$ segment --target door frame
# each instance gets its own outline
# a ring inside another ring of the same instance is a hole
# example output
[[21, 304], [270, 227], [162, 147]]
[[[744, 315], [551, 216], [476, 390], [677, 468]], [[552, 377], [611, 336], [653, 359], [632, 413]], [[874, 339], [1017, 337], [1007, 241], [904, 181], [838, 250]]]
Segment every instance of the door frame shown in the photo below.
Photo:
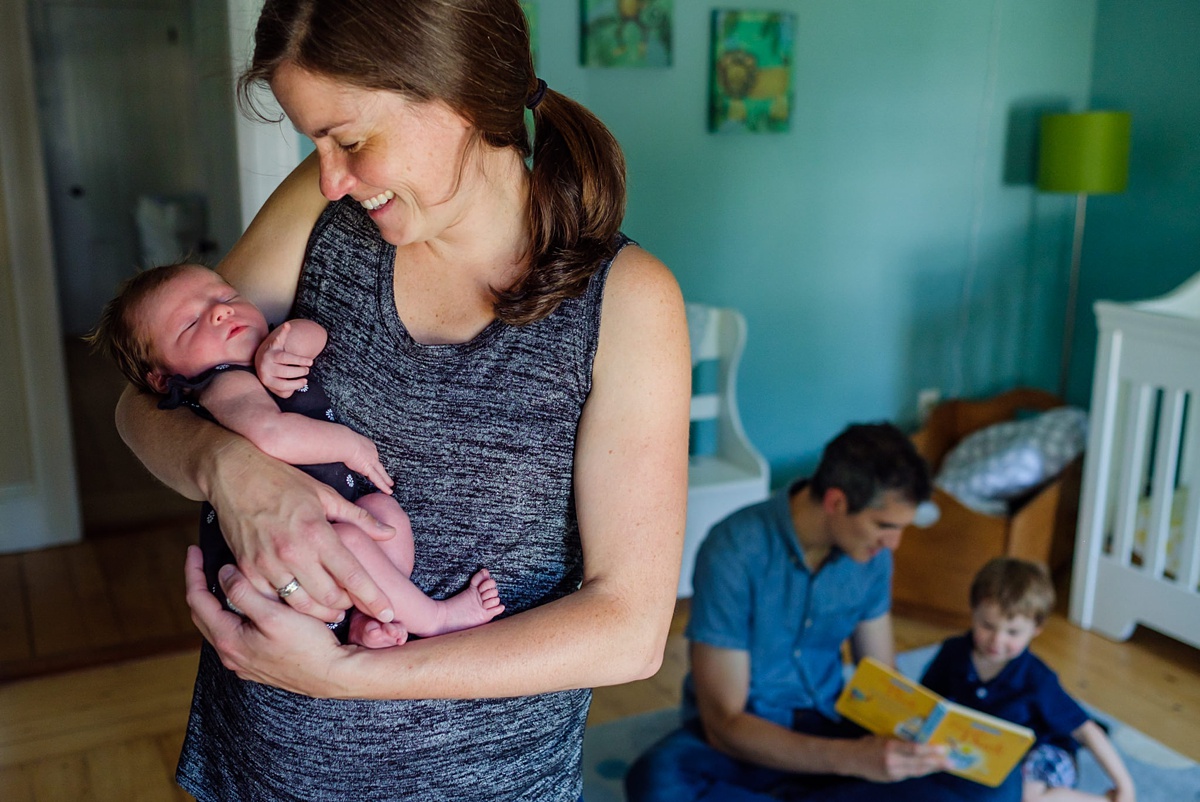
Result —
[[0, 239], [0, 292], [8, 295], [16, 320], [16, 364], [1, 366], [9, 384], [3, 391], [22, 394], [27, 424], [14, 435], [27, 437], [25, 446], [30, 456], [22, 476], [0, 486], [0, 554], [80, 541], [81, 528], [53, 256], [46, 183], [37, 124], [32, 61], [25, 0], [0, 0], [0, 17], [9, 22], [0, 28], [0, 107], [6, 110], [0, 117]]

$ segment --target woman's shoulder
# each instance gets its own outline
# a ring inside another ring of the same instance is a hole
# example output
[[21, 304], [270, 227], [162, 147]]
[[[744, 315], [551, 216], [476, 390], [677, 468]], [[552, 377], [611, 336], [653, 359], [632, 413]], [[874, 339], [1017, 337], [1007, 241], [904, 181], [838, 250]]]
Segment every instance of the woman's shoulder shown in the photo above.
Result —
[[684, 311], [682, 295], [675, 277], [663, 262], [635, 242], [631, 242], [619, 251], [614, 258], [607, 278], [604, 299], [604, 313], [632, 314], [640, 318], [649, 313], [682, 318]]

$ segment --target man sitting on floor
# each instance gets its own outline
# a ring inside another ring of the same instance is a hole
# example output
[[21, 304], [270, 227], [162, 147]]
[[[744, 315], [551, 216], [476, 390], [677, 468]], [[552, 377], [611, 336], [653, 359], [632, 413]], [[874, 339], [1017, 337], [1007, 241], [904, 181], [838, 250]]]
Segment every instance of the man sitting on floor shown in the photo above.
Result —
[[827, 445], [814, 476], [728, 517], [712, 529], [697, 557], [688, 634], [692, 670], [684, 685], [684, 725], [651, 748], [633, 766], [625, 780], [629, 802], [689, 802], [693, 800], [921, 800], [1019, 800], [1019, 776], [995, 790], [942, 772], [947, 761], [943, 749], [874, 736], [840, 718], [833, 708], [843, 684], [842, 645], [849, 638], [856, 659], [869, 655], [889, 665], [895, 663], [890, 614], [891, 553], [932, 489], [927, 467], [906, 436], [887, 423], [850, 426]]

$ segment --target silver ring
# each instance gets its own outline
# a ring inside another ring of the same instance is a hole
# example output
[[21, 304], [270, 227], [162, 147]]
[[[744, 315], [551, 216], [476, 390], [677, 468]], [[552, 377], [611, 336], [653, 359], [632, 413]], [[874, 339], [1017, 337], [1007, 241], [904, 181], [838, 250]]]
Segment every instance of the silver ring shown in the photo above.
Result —
[[289, 583], [281, 587], [277, 588], [277, 593], [279, 597], [285, 599], [301, 588], [300, 585], [296, 579], [292, 579]]

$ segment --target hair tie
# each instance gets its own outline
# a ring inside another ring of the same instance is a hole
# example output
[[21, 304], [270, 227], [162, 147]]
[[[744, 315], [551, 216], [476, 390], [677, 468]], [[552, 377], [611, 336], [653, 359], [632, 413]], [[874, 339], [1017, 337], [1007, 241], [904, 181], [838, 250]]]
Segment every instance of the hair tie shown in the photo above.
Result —
[[539, 78], [537, 88], [528, 99], [525, 104], [526, 108], [533, 110], [540, 104], [544, 97], [547, 89], [547, 82]]

